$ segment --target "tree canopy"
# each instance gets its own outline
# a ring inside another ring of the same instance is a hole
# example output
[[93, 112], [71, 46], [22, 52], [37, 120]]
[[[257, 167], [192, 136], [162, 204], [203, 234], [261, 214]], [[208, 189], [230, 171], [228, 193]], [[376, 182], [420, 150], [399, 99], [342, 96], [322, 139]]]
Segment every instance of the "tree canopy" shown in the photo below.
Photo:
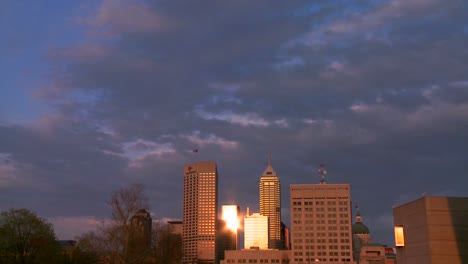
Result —
[[11, 209], [0, 213], [0, 261], [7, 263], [45, 263], [44, 261], [48, 259], [51, 260], [56, 256], [59, 249], [55, 237], [54, 231], [52, 225], [45, 220], [39, 217], [34, 213], [27, 209]]

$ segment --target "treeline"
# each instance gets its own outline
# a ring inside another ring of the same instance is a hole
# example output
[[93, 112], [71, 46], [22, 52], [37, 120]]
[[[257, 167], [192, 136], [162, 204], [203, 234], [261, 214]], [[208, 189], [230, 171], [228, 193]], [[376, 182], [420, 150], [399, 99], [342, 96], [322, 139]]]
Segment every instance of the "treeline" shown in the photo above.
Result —
[[160, 223], [154, 224], [147, 230], [133, 219], [137, 212], [149, 209], [147, 196], [142, 185], [134, 184], [114, 192], [109, 202], [111, 209], [111, 219], [102, 223], [96, 230], [83, 234], [76, 238], [76, 244], [65, 247], [61, 246], [56, 238], [52, 225], [44, 219], [27, 209], [12, 209], [0, 213], [0, 264], [19, 263], [23, 264], [62, 263], [77, 263], [141, 264], [151, 263], [160, 264], [177, 264], [181, 262], [182, 252], [182, 239], [180, 235], [173, 233], [167, 224]]

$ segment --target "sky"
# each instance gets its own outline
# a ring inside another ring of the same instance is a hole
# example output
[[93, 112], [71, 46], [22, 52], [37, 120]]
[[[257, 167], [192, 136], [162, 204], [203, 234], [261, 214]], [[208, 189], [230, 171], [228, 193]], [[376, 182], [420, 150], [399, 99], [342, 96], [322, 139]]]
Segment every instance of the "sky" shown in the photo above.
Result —
[[282, 221], [289, 225], [289, 184], [319, 183], [318, 164], [325, 163], [327, 170], [327, 183], [350, 183], [352, 204], [358, 203], [365, 224], [370, 228], [373, 241], [393, 246], [393, 207], [420, 198], [423, 194], [437, 196], [468, 196], [468, 32], [467, 1], [456, 0], [256, 1], [59, 0], [29, 1], [3, 0], [0, 5], [0, 209], [29, 208], [52, 223], [59, 239], [71, 239], [89, 230], [111, 215], [107, 202], [112, 192], [133, 183], [142, 183], [148, 196], [153, 219], [182, 219], [183, 165], [202, 161], [217, 161], [219, 176], [219, 204], [238, 204], [242, 211], [258, 212], [258, 181], [268, 163], [268, 154], [282, 184]]

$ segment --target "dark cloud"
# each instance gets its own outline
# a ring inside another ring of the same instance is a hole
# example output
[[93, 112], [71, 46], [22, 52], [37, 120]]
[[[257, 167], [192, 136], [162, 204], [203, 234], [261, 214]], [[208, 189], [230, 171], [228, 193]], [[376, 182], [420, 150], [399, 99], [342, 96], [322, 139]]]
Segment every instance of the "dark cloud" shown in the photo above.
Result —
[[105, 202], [111, 191], [130, 182], [142, 182], [146, 187], [155, 217], [181, 218], [182, 204], [182, 169], [184, 164], [205, 160], [217, 160], [220, 174], [220, 203], [235, 203], [258, 211], [258, 180], [267, 163], [267, 153], [273, 153], [273, 166], [281, 178], [284, 212], [289, 206], [289, 183], [318, 183], [317, 165], [323, 162], [329, 167], [329, 183], [352, 183], [352, 199], [358, 202], [376, 241], [392, 244], [391, 206], [416, 198], [424, 192], [431, 194], [467, 195], [462, 186], [466, 185], [464, 162], [468, 148], [464, 138], [468, 128], [467, 73], [467, 20], [462, 11], [463, 1], [396, 1], [322, 1], [312, 4], [300, 1], [251, 1], [187, 3], [176, 1], [102, 1], [93, 14], [74, 19], [88, 32], [84, 42], [50, 49], [46, 56], [51, 67], [49, 83], [37, 91], [37, 97], [54, 107], [55, 112], [46, 115], [34, 125], [0, 124], [0, 189], [1, 208], [24, 206], [34, 208], [61, 223], [76, 223], [81, 215], [86, 223], [90, 216], [104, 217], [108, 214]]

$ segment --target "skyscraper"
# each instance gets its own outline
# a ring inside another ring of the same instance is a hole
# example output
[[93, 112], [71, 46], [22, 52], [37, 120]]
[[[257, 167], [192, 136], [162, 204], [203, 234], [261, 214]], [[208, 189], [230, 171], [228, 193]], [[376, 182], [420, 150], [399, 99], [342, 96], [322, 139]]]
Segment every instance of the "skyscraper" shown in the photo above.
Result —
[[351, 229], [351, 215], [350, 184], [327, 184], [322, 181], [322, 184], [292, 184], [290, 187], [290, 205], [292, 241], [294, 263], [309, 263], [315, 261], [337, 263], [354, 263], [353, 258], [352, 238]]
[[217, 209], [217, 182], [218, 176], [216, 162], [201, 162], [184, 166], [184, 188], [183, 211], [183, 229], [182, 234], [183, 252], [182, 264], [197, 263], [203, 263], [212, 264], [215, 260], [215, 244]]
[[278, 177], [271, 165], [271, 160], [269, 160], [269, 163], [263, 174], [260, 179], [259, 187], [260, 191], [260, 214], [269, 217], [269, 248], [276, 249], [281, 249], [281, 201], [280, 182]]

